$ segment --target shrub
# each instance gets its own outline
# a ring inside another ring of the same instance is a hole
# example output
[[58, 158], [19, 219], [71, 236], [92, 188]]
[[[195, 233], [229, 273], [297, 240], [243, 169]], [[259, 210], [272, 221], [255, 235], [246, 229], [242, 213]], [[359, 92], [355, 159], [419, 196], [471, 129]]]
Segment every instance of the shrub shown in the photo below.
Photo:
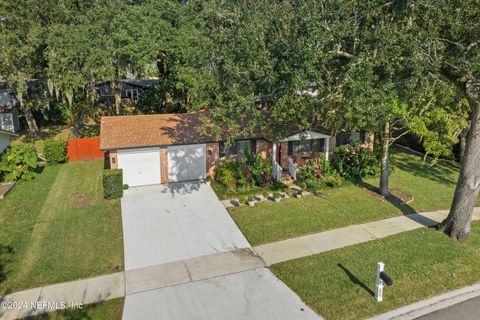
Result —
[[324, 154], [321, 154], [319, 157], [312, 159], [307, 160], [304, 164], [300, 166], [297, 178], [299, 182], [299, 186], [310, 189], [315, 189], [319, 188], [323, 185], [327, 185], [333, 187], [341, 184], [341, 178], [338, 174], [336, 170], [331, 166], [330, 162], [326, 159]]
[[122, 169], [106, 169], [103, 173], [103, 183], [104, 197], [107, 199], [112, 199], [121, 198], [123, 195], [123, 174]]
[[48, 139], [44, 143], [44, 154], [46, 161], [49, 165], [53, 165], [63, 163], [67, 160], [67, 145], [65, 141]]
[[272, 169], [270, 161], [267, 159], [263, 159], [260, 155], [246, 154], [246, 162], [230, 161], [226, 161], [219, 164], [216, 170], [215, 180], [229, 190], [238, 189], [242, 191], [246, 191], [257, 186], [264, 187], [272, 184]]
[[30, 180], [34, 178], [33, 172], [38, 168], [37, 154], [33, 146], [26, 144], [20, 144], [9, 147], [3, 154], [0, 161], [0, 175], [2, 180], [9, 181], [26, 180]]
[[380, 165], [379, 161], [375, 154], [366, 148], [360, 145], [345, 145], [336, 149], [333, 155], [333, 165], [340, 175], [353, 180], [357, 180], [369, 176], [375, 175], [379, 173]]
[[275, 199], [279, 199], [281, 197], [279, 192], [274, 192], [272, 195], [273, 198]]
[[235, 189], [237, 181], [237, 177], [236, 177], [238, 169], [238, 164], [233, 161], [226, 161], [219, 164], [216, 170], [215, 179], [218, 182], [228, 189], [232, 190]]
[[341, 186], [343, 181], [342, 180], [341, 176], [337, 173], [327, 177], [325, 177], [324, 181], [323, 181], [326, 186], [331, 187], [336, 187]]
[[283, 191], [286, 195], [291, 196], [292, 196], [293, 192], [293, 191], [290, 187], [286, 186], [283, 189]]
[[251, 186], [252, 182], [256, 185], [262, 187], [269, 185], [272, 181], [272, 168], [270, 160], [262, 158], [261, 155], [255, 155], [247, 152], [246, 157], [245, 168], [244, 168], [246, 172], [250, 173], [250, 175], [246, 177], [251, 177], [252, 181], [248, 181]]

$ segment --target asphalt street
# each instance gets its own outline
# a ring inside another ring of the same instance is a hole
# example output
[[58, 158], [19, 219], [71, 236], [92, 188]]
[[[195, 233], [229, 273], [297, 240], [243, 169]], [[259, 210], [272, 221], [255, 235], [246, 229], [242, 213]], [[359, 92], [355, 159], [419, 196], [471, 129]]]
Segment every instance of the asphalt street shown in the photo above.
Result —
[[480, 297], [477, 297], [452, 306], [445, 309], [439, 310], [427, 315], [417, 318], [417, 320], [480, 320]]

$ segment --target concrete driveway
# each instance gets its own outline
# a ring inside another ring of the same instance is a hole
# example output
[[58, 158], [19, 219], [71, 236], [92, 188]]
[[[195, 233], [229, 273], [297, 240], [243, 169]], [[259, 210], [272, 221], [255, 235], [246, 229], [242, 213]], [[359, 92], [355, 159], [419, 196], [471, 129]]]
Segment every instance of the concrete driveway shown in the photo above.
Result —
[[144, 292], [127, 296], [125, 302], [123, 320], [165, 319], [174, 320], [284, 320], [318, 320], [322, 319], [300, 300], [300, 298], [266, 268], [257, 269], [199, 281]]
[[200, 182], [188, 182], [165, 185], [158, 185], [133, 188], [126, 190], [121, 202], [124, 239], [125, 261], [125, 269], [129, 270], [207, 255], [235, 250], [241, 248], [249, 248], [249, 244], [213, 191], [210, 186]]

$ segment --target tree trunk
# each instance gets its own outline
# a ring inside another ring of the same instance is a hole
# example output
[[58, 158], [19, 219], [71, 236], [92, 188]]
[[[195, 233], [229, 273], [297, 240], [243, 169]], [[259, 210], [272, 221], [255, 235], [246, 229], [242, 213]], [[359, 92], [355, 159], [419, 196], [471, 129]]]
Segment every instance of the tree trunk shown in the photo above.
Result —
[[121, 106], [122, 102], [121, 97], [122, 92], [121, 89], [121, 85], [118, 79], [117, 79], [114, 81], [113, 82], [114, 100], [115, 110], [116, 115], [120, 115], [121, 111]]
[[33, 135], [37, 135], [39, 133], [39, 129], [35, 119], [33, 116], [31, 109], [27, 107], [26, 106], [23, 110], [29, 129], [29, 133]]
[[466, 128], [465, 128], [461, 131], [460, 138], [460, 163], [462, 163], [465, 151], [466, 143], [467, 138], [470, 127], [470, 125]]
[[160, 51], [157, 56], [157, 61], [156, 59], [157, 64], [157, 68], [158, 72], [159, 80], [160, 83], [164, 83], [166, 79], [167, 75], [167, 55], [165, 51]]
[[381, 195], [385, 197], [389, 196], [389, 157], [390, 135], [390, 125], [388, 121], [386, 121], [383, 126], [382, 131], [382, 148], [381, 169], [380, 184], [379, 191]]
[[467, 137], [460, 173], [450, 211], [448, 216], [444, 223], [443, 231], [451, 237], [456, 239], [461, 242], [465, 242], [468, 237], [473, 210], [476, 204], [480, 188], [480, 105], [472, 99], [468, 99], [471, 107], [471, 123], [470, 130]]

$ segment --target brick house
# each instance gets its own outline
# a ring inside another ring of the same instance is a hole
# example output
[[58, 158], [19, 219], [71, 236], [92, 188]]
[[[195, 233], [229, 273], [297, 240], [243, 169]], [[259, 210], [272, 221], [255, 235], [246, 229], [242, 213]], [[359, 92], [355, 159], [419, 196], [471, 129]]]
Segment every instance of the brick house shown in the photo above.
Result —
[[224, 132], [222, 139], [217, 139], [207, 134], [198, 134], [197, 129], [201, 124], [201, 118], [204, 112], [194, 113], [102, 117], [101, 126], [100, 148], [109, 154], [110, 168], [123, 168], [124, 183], [134, 186], [195, 180], [203, 179], [214, 174], [215, 167], [222, 159], [243, 156], [247, 151], [262, 155], [265, 159], [271, 156], [275, 178], [294, 169], [294, 162], [317, 156], [324, 152], [327, 158], [329, 153], [341, 144], [361, 143], [373, 148], [373, 135], [362, 132], [342, 133], [334, 137], [323, 128], [307, 131], [295, 132], [279, 141], [273, 141], [259, 130], [252, 135], [240, 138], [231, 143], [226, 143], [228, 132]]

